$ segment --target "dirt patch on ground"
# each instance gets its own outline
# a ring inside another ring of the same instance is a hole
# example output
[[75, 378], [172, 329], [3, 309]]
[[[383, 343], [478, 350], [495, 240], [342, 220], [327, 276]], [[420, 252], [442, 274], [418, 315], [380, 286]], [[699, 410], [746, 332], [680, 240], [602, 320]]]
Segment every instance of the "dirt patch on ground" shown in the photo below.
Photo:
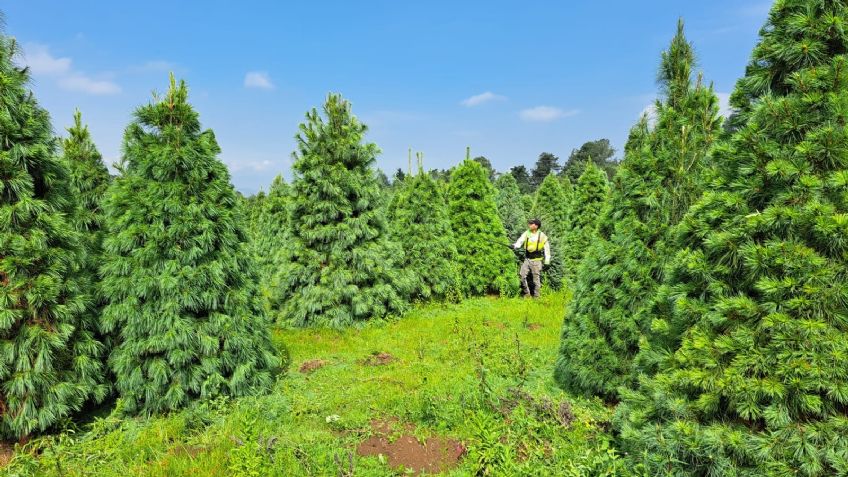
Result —
[[527, 327], [530, 331], [534, 331], [539, 329], [542, 328], [542, 325], [538, 323], [529, 323], [527, 326]]
[[205, 446], [191, 445], [179, 445], [174, 447], [170, 451], [172, 454], [180, 456], [185, 455], [192, 457], [195, 457], [200, 454], [208, 450]]
[[536, 398], [527, 392], [517, 388], [512, 388], [507, 391], [507, 396], [501, 398], [499, 408], [503, 416], [508, 419], [513, 410], [520, 405], [524, 405], [526, 409], [534, 413], [539, 420], [550, 420], [557, 423], [566, 428], [570, 427], [575, 418], [570, 402], [566, 401], [556, 402], [547, 397]]
[[4, 442], [0, 442], [0, 468], [5, 468], [14, 456], [15, 451], [14, 449], [14, 445]]
[[301, 364], [299, 368], [299, 372], [306, 374], [312, 373], [316, 370], [321, 368], [327, 364], [327, 361], [320, 359], [313, 359], [305, 361]]
[[456, 440], [442, 437], [428, 437], [423, 444], [411, 434], [415, 427], [410, 424], [401, 425], [395, 417], [389, 419], [371, 421], [371, 428], [373, 435], [358, 445], [357, 454], [361, 456], [377, 456], [382, 454], [387, 460], [388, 465], [393, 468], [401, 468], [411, 470], [419, 475], [424, 473], [435, 474], [454, 468], [467, 449], [462, 443]]
[[507, 328], [507, 326], [505, 323], [501, 322], [492, 322], [491, 325], [492, 326], [494, 327], [502, 330]]
[[394, 356], [388, 353], [382, 352], [374, 352], [369, 356], [362, 361], [362, 364], [366, 366], [380, 366], [388, 364], [396, 360]]

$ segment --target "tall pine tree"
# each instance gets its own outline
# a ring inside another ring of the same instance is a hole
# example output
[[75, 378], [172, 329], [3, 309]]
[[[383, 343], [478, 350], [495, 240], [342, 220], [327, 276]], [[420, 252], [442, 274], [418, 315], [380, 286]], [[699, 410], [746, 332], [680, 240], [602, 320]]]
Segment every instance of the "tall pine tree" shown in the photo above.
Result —
[[530, 175], [525, 165], [519, 165], [511, 168], [509, 174], [514, 177], [522, 195], [527, 194], [531, 194], [533, 191], [533, 187]]
[[72, 187], [79, 200], [74, 219], [78, 229], [82, 232], [86, 251], [85, 267], [80, 273], [80, 279], [87, 281], [93, 295], [89, 312], [85, 314], [90, 322], [87, 327], [92, 330], [97, 330], [99, 338], [109, 348], [111, 339], [100, 332], [100, 318], [103, 301], [95, 289], [99, 280], [97, 271], [101, 261], [104, 222], [103, 205], [105, 195], [111, 181], [109, 173], [91, 137], [87, 127], [82, 124], [81, 113], [76, 111], [74, 117], [74, 125], [67, 129], [69, 136], [61, 141], [63, 160], [69, 171]]
[[653, 340], [651, 352], [660, 357], [656, 372], [640, 380], [639, 390], [626, 394], [618, 416], [622, 439], [630, 455], [643, 456], [651, 471], [677, 475], [774, 475], [831, 476], [848, 474], [848, 258], [848, 108], [848, 58], [848, 32], [842, 27], [848, 20], [848, 6], [845, 1], [783, 0], [774, 5], [749, 66], [732, 97], [732, 105], [741, 111], [737, 131], [714, 151], [717, 172], [709, 190], [688, 210], [677, 236], [681, 250], [669, 266], [667, 280], [672, 313], [655, 317], [652, 332], [663, 337]]
[[457, 251], [445, 200], [437, 182], [420, 168], [415, 176], [408, 176], [394, 196], [388, 214], [392, 238], [403, 247], [403, 260], [397, 266], [411, 273], [411, 278], [414, 282], [411, 287], [411, 297], [416, 300], [455, 298], [459, 296], [460, 285], [456, 257]]
[[286, 246], [290, 236], [288, 220], [288, 206], [290, 199], [290, 190], [282, 175], [277, 175], [273, 180], [268, 193], [258, 205], [254, 224], [253, 249], [259, 272], [259, 285], [264, 297], [270, 296], [274, 277], [281, 268], [281, 255]]
[[104, 242], [103, 289], [108, 302], [103, 315], [105, 328], [118, 334], [110, 362], [126, 412], [147, 414], [180, 409], [195, 400], [225, 395], [240, 396], [258, 392], [270, 385], [274, 368], [279, 366], [256, 285], [256, 266], [248, 248], [245, 221], [226, 167], [217, 157], [220, 151], [212, 130], [202, 130], [197, 114], [188, 102], [185, 83], [176, 83], [172, 75], [167, 93], [135, 111], [135, 119], [125, 130], [121, 175], [113, 182], [106, 199], [107, 238]]
[[635, 382], [633, 360], [639, 349], [639, 341], [650, 329], [651, 298], [656, 290], [669, 252], [666, 247], [669, 231], [697, 196], [706, 155], [719, 131], [718, 100], [712, 89], [693, 82], [692, 69], [695, 60], [692, 45], [685, 39], [682, 22], [668, 50], [663, 53], [659, 79], [663, 97], [656, 103], [657, 116], [655, 127], [649, 131], [645, 117], [633, 128], [626, 148], [625, 155], [614, 181], [609, 202], [598, 224], [599, 236], [592, 243], [578, 271], [573, 297], [564, 321], [561, 347], [556, 369], [557, 381], [569, 391], [616, 400], [618, 386]]
[[105, 195], [111, 180], [108, 170], [103, 162], [102, 157], [91, 137], [87, 127], [82, 124], [81, 113], [76, 111], [74, 117], [74, 125], [67, 129], [69, 136], [61, 141], [63, 155], [63, 159], [70, 172], [71, 185], [78, 194], [80, 209], [78, 215], [78, 223], [81, 229], [85, 233], [92, 254], [95, 259], [91, 261], [96, 264], [102, 242], [103, 214], [102, 208]]
[[515, 240], [527, 229], [527, 217], [523, 207], [521, 193], [516, 179], [510, 174], [502, 174], [495, 182], [496, 192], [497, 190], [496, 200], [498, 208], [498, 212], [507, 234], [508, 238]]
[[351, 114], [350, 103], [337, 94], [330, 94], [323, 107], [324, 118], [314, 109], [308, 113], [297, 137], [297, 151], [294, 155], [291, 214], [291, 239], [285, 253], [276, 296], [281, 319], [295, 326], [318, 325], [341, 327], [365, 320], [402, 312], [406, 305], [404, 296], [409, 292], [409, 276], [399, 266], [402, 249], [389, 239], [380, 186], [372, 168], [379, 150], [375, 144], [363, 142], [367, 127]]
[[560, 289], [563, 283], [564, 273], [563, 267], [564, 257], [564, 240], [567, 224], [567, 198], [561, 187], [561, 182], [555, 174], [551, 173], [543, 181], [537, 190], [531, 216], [541, 221], [542, 225], [541, 229], [549, 239], [551, 254], [551, 261], [543, 274], [544, 284], [555, 290]]
[[449, 211], [454, 235], [456, 239], [458, 255], [457, 261], [464, 291], [473, 295], [492, 293], [512, 295], [518, 292], [518, 281], [514, 255], [509, 249], [510, 244], [498, 213], [495, 197], [496, 193], [483, 168], [477, 162], [467, 159], [454, 169], [449, 186]]
[[72, 220], [80, 206], [67, 167], [56, 155], [56, 144], [47, 112], [41, 108], [28, 88], [28, 70], [14, 65], [18, 50], [15, 40], [0, 33], [0, 351], [0, 438], [25, 438], [33, 433], [43, 431], [80, 409], [87, 400], [103, 400], [109, 388], [105, 385], [104, 346], [97, 340], [90, 312], [92, 290], [85, 276], [85, 242]]
[[559, 159], [556, 155], [546, 152], [542, 152], [539, 156], [532, 170], [530, 179], [534, 190], [539, 187], [546, 177], [552, 173], [556, 173], [561, 170], [561, 166], [559, 163]]
[[605, 203], [608, 192], [607, 176], [603, 171], [590, 162], [586, 166], [567, 202], [566, 213], [567, 222], [563, 246], [563, 276], [572, 280], [576, 275], [578, 267], [589, 246], [597, 235], [597, 222]]

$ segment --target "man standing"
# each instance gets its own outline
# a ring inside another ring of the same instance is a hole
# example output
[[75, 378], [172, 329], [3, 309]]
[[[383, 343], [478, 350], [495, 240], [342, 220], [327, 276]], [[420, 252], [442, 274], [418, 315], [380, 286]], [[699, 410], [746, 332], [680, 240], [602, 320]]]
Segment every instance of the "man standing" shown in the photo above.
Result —
[[528, 230], [524, 232], [514, 244], [514, 247], [517, 251], [523, 247], [526, 253], [525, 259], [520, 269], [520, 278], [525, 298], [531, 296], [531, 291], [528, 281], [528, 275], [532, 273], [532, 294], [533, 298], [538, 298], [540, 294], [541, 282], [541, 273], [544, 259], [544, 265], [549, 265], [551, 260], [549, 241], [546, 235], [540, 231], [541, 223], [540, 219], [533, 219], [528, 221]]

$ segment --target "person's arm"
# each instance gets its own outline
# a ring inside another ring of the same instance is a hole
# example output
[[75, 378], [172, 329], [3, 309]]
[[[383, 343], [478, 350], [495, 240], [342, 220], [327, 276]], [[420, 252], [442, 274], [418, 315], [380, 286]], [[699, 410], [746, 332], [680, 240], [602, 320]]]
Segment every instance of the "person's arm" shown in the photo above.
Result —
[[518, 239], [513, 246], [513, 248], [517, 250], [518, 249], [523, 246], [527, 236], [527, 232], [525, 231]]
[[550, 264], [551, 256], [549, 240], [546, 235], [544, 245], [544, 262], [545, 266]]

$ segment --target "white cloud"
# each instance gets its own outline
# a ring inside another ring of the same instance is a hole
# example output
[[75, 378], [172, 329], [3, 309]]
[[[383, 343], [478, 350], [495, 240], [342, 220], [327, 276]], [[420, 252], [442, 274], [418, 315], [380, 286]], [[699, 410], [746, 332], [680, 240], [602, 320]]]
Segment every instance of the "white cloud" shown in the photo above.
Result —
[[647, 106], [640, 112], [639, 117], [647, 116], [648, 123], [652, 126], [656, 123], [657, 119], [657, 110], [656, 105], [653, 103]]
[[177, 65], [168, 61], [160, 60], [151, 60], [141, 64], [139, 64], [128, 67], [126, 71], [133, 74], [155, 73], [169, 71], [173, 71], [177, 69]]
[[58, 81], [59, 86], [68, 91], [81, 92], [94, 95], [108, 95], [120, 93], [122, 89], [116, 84], [107, 80], [96, 80], [79, 73], [73, 73], [69, 75], [61, 78]]
[[24, 48], [24, 57], [25, 63], [34, 75], [62, 75], [70, 72], [72, 60], [66, 57], [60, 58], [53, 57], [46, 46], [38, 44], [28, 43]]
[[270, 90], [275, 88], [271, 80], [269, 75], [265, 72], [254, 71], [246, 73], [244, 80], [244, 86], [247, 88], [254, 88]]
[[522, 110], [519, 114], [521, 119], [525, 121], [542, 122], [548, 122], [565, 117], [576, 116], [580, 111], [575, 109], [565, 111], [559, 108], [548, 106], [538, 106]]
[[33, 75], [50, 77], [55, 79], [60, 88], [67, 91], [81, 92], [94, 95], [107, 95], [121, 93], [121, 87], [108, 79], [95, 79], [82, 72], [72, 69], [72, 59], [67, 57], [55, 57], [50, 53], [49, 48], [45, 45], [33, 43], [29, 43], [24, 46], [24, 53], [23, 58], [24, 62], [29, 68]]
[[733, 110], [729, 103], [730, 97], [730, 93], [722, 93], [715, 93], [719, 100], [719, 114], [726, 119], [733, 113]]
[[475, 95], [463, 100], [460, 104], [467, 107], [472, 107], [480, 105], [486, 103], [494, 101], [502, 101], [508, 99], [504, 96], [500, 95], [488, 91], [481, 94]]
[[258, 160], [238, 161], [240, 162], [224, 160], [225, 164], [227, 165], [231, 172], [235, 173], [236, 172], [248, 171], [257, 172], [263, 172], [275, 167], [279, 167], [275, 161], [267, 160]]

